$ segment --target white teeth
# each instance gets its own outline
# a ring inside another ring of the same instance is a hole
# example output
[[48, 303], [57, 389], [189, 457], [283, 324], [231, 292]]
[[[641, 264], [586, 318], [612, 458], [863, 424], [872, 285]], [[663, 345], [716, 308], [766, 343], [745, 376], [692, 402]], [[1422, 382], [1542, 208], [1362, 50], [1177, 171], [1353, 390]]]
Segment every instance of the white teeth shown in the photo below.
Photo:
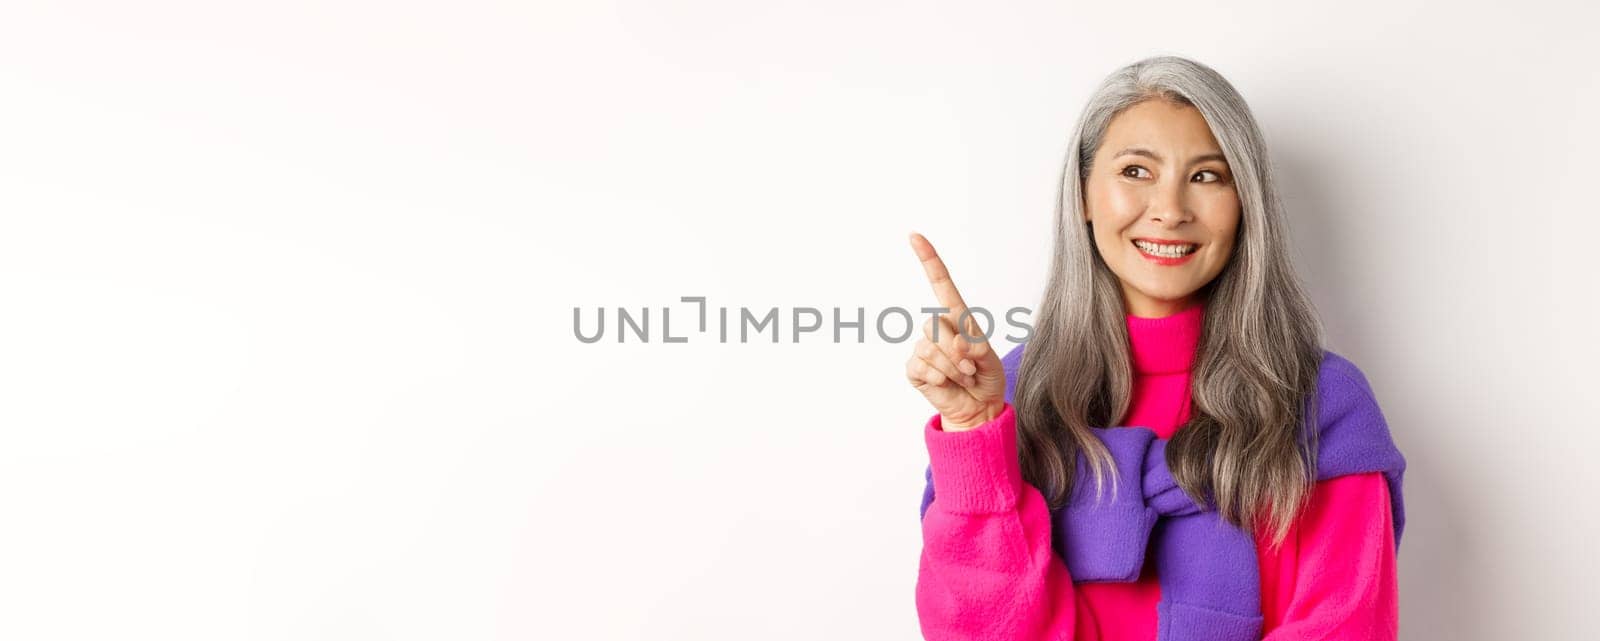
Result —
[[1134, 244], [1143, 250], [1154, 255], [1166, 257], [1180, 257], [1190, 253], [1198, 247], [1192, 244], [1180, 245], [1159, 244], [1136, 240], [1135, 239]]

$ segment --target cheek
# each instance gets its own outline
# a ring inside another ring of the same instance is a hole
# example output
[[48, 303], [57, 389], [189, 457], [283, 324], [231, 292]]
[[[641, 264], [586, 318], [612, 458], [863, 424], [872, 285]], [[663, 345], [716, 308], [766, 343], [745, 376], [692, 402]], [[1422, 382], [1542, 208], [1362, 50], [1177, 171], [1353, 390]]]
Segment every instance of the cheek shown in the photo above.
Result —
[[1135, 221], [1146, 208], [1145, 195], [1136, 189], [1112, 182], [1107, 182], [1091, 186], [1086, 198], [1097, 222], [1095, 235], [1108, 234], [1102, 238], [1113, 238], [1123, 228]]
[[1208, 200], [1208, 209], [1215, 212], [1219, 219], [1238, 221], [1241, 211], [1240, 201], [1235, 190], [1229, 189], [1216, 194], [1214, 198]]
[[1230, 194], [1219, 196], [1205, 201], [1200, 216], [1205, 222], [1205, 226], [1212, 230], [1220, 237], [1231, 239], [1237, 228], [1241, 217], [1241, 212], [1237, 197]]
[[1232, 257], [1236, 250], [1236, 238], [1238, 230], [1236, 223], [1232, 225], [1224, 223], [1212, 227], [1217, 238], [1213, 243], [1215, 251], [1214, 258], [1220, 271], [1220, 266], [1232, 260]]
[[1144, 208], [1144, 196], [1139, 190], [1114, 186], [1105, 190], [1104, 197], [1104, 205], [1107, 211], [1114, 217], [1120, 219], [1125, 219], [1137, 216]]

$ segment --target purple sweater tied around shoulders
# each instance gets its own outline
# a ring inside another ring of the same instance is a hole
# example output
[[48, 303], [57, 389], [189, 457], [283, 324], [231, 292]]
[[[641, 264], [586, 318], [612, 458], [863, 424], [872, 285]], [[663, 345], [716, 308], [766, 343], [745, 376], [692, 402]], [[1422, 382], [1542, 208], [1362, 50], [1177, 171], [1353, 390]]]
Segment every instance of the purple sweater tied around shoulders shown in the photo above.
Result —
[[[1165, 442], [1147, 427], [1090, 428], [1103, 441], [1116, 463], [1117, 497], [1107, 490], [1097, 504], [1087, 463], [1079, 455], [1073, 495], [1064, 507], [1052, 510], [1054, 550], [1061, 556], [1074, 582], [1137, 582], [1149, 548], [1161, 586], [1157, 638], [1161, 641], [1252, 641], [1261, 638], [1260, 577], [1254, 535], [1220, 518], [1211, 495], [1204, 506], [1198, 505], [1178, 486], [1165, 463]], [[1405, 460], [1394, 443], [1371, 389], [1352, 363], [1326, 349], [1317, 382], [1318, 444], [1316, 480], [1323, 480], [1349, 474], [1382, 472], [1389, 486], [1397, 550], [1405, 522], [1401, 488]], [[1007, 375], [1006, 403], [1012, 403], [1024, 346], [1018, 346], [1001, 359]], [[920, 510], [924, 515], [934, 499], [931, 465]]]

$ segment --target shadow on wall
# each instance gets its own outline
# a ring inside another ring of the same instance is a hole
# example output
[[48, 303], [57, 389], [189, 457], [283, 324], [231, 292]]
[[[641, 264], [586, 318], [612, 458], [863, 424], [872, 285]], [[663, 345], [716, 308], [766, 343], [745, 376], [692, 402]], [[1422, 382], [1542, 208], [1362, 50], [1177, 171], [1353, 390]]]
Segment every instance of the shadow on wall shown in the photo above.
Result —
[[[1406, 428], [1411, 424], [1471, 424], [1474, 417], [1463, 415], [1468, 407], [1444, 398], [1411, 376], [1387, 376], [1379, 358], [1362, 356], [1389, 353], [1383, 316], [1367, 311], [1384, 308], [1365, 276], [1353, 275], [1347, 266], [1375, 246], [1353, 219], [1372, 224], [1378, 217], [1340, 215], [1354, 207], [1383, 200], [1377, 193], [1360, 193], [1362, 166], [1329, 167], [1327, 156], [1280, 139], [1274, 144], [1272, 161], [1285, 207], [1296, 263], [1324, 321], [1329, 347], [1351, 359], [1367, 375], [1395, 439], [1407, 461], [1404, 489], [1407, 513], [1406, 533], [1399, 552], [1401, 640], [1456, 639], [1466, 641], [1489, 641], [1491, 627], [1485, 617], [1499, 608], [1492, 584], [1485, 576], [1469, 576], [1464, 568], [1484, 566], [1467, 562], [1496, 552], [1474, 548], [1472, 528], [1478, 523], [1462, 507], [1471, 497], [1450, 495], [1451, 488], [1471, 487], [1471, 482], [1441, 477], [1459, 466], [1439, 458], [1441, 449], [1420, 441], [1423, 432]], [[1391, 188], [1387, 184], [1366, 187], [1375, 192]]]

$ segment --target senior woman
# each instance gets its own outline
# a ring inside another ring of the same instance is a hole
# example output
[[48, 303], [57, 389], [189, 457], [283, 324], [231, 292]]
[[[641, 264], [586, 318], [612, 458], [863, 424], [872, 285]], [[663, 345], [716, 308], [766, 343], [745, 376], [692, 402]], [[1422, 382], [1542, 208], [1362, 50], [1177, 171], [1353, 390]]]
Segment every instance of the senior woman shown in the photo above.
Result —
[[1259, 129], [1242, 96], [1214, 69], [1181, 57], [1160, 56], [1119, 68], [1097, 88], [1077, 123], [1059, 185], [1052, 264], [1031, 340], [1002, 357], [990, 347], [934, 248], [918, 234], [910, 240], [947, 315], [931, 319], [906, 366], [906, 376], [937, 411], [923, 426], [929, 462], [916, 602], [924, 638], [1065, 641], [1396, 639], [1398, 631], [1397, 551], [1404, 520], [1400, 490], [1404, 464], [1365, 377], [1352, 362], [1324, 348], [1318, 318], [1296, 275], [1287, 252], [1283, 217]]

